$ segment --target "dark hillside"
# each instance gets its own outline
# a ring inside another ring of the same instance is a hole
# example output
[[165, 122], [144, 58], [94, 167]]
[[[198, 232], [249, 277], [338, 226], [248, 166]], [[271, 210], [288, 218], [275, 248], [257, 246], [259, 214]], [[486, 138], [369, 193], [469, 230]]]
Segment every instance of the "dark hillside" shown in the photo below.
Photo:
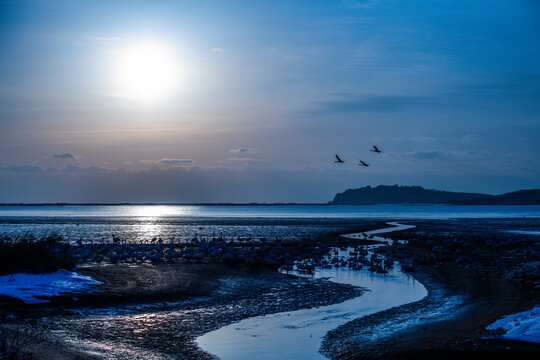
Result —
[[376, 187], [367, 186], [357, 189], [349, 189], [341, 193], [336, 194], [330, 204], [341, 205], [366, 204], [443, 204], [498, 205], [509, 205], [513, 204], [530, 205], [540, 204], [540, 189], [527, 190], [523, 190], [497, 195], [492, 195], [476, 193], [454, 192], [428, 189], [418, 186], [380, 185]]

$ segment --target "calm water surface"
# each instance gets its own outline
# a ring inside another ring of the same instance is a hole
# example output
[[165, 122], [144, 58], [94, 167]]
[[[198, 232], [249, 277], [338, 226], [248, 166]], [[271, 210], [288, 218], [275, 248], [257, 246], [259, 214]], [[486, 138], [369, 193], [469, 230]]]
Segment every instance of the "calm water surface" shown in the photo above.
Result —
[[[267, 315], [249, 318], [208, 333], [195, 340], [201, 348], [223, 360], [257, 359], [261, 360], [280, 359], [301, 360], [326, 359], [319, 351], [323, 337], [331, 330], [354, 319], [397, 306], [420, 300], [428, 294], [424, 286], [409, 275], [400, 271], [399, 266], [384, 274], [372, 273], [364, 269], [358, 271], [343, 267], [336, 269], [318, 269], [312, 276], [316, 278], [327, 278], [331, 281], [365, 288], [367, 291], [360, 296], [341, 303], [309, 309]], [[414, 226], [394, 224], [398, 226], [367, 232], [374, 235], [392, 231], [403, 230]], [[349, 250], [340, 252], [341, 256], [347, 257]], [[384, 333], [373, 334], [374, 337], [389, 335]], [[374, 236], [374, 240], [385, 241], [382, 237]]]
[[323, 231], [341, 231], [344, 224], [364, 219], [435, 219], [458, 218], [540, 218], [540, 206], [470, 206], [448, 205], [252, 205], [130, 205], [95, 206], [70, 205], [61, 207], [55, 206], [0, 206], [0, 234], [12, 236], [21, 236], [29, 233], [38, 236], [55, 233], [71, 241], [84, 240], [110, 240], [113, 235], [132, 241], [148, 240], [154, 237], [160, 237], [165, 241], [190, 239], [194, 236], [212, 237], [213, 236], [269, 238], [278, 237], [283, 240], [301, 237], [311, 237]]
[[230, 217], [253, 218], [348, 218], [354, 217], [371, 218], [424, 218], [428, 219], [451, 218], [518, 217], [540, 217], [540, 205], [534, 205], [200, 205], [111, 205], [99, 206], [70, 205], [61, 207], [55, 206], [0, 206], [0, 218], [35, 217], [57, 218], [90, 217], [119, 218], [123, 217], [132, 218], [202, 218], [226, 218]]

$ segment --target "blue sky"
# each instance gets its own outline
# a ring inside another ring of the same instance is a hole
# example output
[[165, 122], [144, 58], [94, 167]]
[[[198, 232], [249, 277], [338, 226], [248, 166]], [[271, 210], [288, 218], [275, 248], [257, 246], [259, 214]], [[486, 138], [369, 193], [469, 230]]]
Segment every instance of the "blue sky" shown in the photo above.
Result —
[[[0, 202], [129, 202], [329, 201], [337, 191], [366, 185], [411, 184], [448, 190], [499, 193], [519, 188], [540, 188], [540, 4], [536, 1], [280, 1], [35, 1], [2, 1], [0, 8]], [[175, 69], [174, 86], [156, 99], [129, 98], [117, 79], [122, 51], [142, 42], [159, 45], [173, 55]], [[348, 163], [333, 164], [334, 153], [339, 153]], [[368, 151], [373, 143], [385, 151], [377, 155]], [[368, 169], [356, 166], [360, 159], [372, 164]]]

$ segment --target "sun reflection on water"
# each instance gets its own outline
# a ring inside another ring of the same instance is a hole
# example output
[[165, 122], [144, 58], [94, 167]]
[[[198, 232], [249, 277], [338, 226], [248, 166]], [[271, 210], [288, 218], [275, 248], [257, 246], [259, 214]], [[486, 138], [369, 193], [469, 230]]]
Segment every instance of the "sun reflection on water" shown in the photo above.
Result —
[[140, 206], [132, 208], [133, 215], [137, 217], [150, 218], [157, 218], [161, 217], [170, 216], [187, 215], [187, 211], [183, 207], [163, 205], [152, 205], [150, 206]]
[[[140, 205], [142, 206], [131, 207], [130, 209], [131, 215], [137, 219], [134, 229], [137, 234], [139, 239], [147, 241], [156, 238], [160, 238], [171, 231], [167, 231], [167, 225], [159, 221], [160, 219], [170, 217], [188, 217], [198, 213], [200, 208], [191, 206], [154, 205]], [[168, 236], [167, 238], [163, 237], [162, 241], [169, 241], [174, 240], [174, 236]]]

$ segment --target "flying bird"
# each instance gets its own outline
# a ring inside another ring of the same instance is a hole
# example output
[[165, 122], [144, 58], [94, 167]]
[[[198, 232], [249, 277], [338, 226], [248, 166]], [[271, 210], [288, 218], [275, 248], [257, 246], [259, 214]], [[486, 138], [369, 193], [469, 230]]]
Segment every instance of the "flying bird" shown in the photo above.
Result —
[[360, 161], [360, 164], [357, 164], [361, 166], [367, 167], [370, 165], [361, 160], [358, 161]]
[[337, 160], [333, 162], [338, 163], [344, 163], [344, 162], [336, 153], [335, 156]]
[[377, 146], [373, 145], [373, 149], [370, 150], [371, 152], [380, 153], [383, 151], [379, 150]]

